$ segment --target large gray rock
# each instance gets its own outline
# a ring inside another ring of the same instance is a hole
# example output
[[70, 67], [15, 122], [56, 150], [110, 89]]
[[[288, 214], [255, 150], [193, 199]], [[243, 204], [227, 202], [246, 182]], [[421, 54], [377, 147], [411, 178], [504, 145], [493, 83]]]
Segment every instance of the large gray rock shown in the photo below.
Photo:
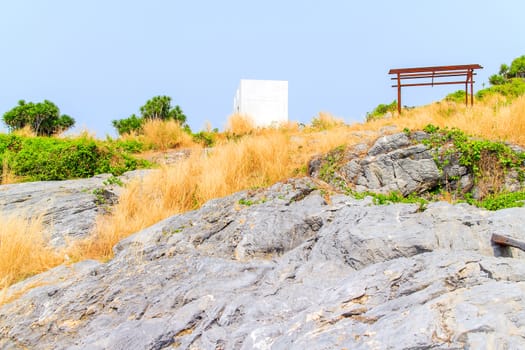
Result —
[[488, 212], [471, 206], [432, 202], [425, 211], [413, 204], [375, 206], [370, 199], [358, 200], [342, 195], [333, 196], [329, 204], [310, 180], [298, 179], [253, 193], [243, 192], [209, 202], [199, 210], [171, 217], [124, 240], [115, 247], [115, 258], [107, 263], [86, 261], [69, 267], [62, 266], [11, 287], [7, 293], [19, 293], [33, 284], [39, 285], [0, 309], [0, 347], [4, 349], [30, 348], [77, 349], [425, 349], [491, 349], [516, 349], [525, 347], [525, 262], [521, 251], [492, 245], [489, 238], [496, 231], [524, 240], [525, 209], [519, 208]]
[[[112, 181], [113, 177], [109, 174], [102, 174], [91, 178], [85, 179], [58, 181], [48, 181], [24, 183], [5, 185], [0, 185], [0, 214], [4, 216], [15, 215], [24, 219], [36, 218], [42, 216], [44, 227], [50, 238], [50, 244], [54, 246], [62, 246], [68, 240], [84, 237], [89, 234], [95, 224], [95, 220], [98, 215], [108, 210], [117, 202], [121, 189], [120, 185]], [[123, 183], [137, 177], [143, 176], [149, 170], [138, 170], [124, 173], [119, 179]]]
[[[354, 145], [347, 149], [337, 149], [325, 155], [314, 157], [309, 163], [309, 175], [323, 180], [342, 189], [350, 189], [360, 192], [370, 192], [386, 194], [392, 192], [399, 192], [405, 196], [412, 194], [423, 194], [439, 186], [453, 193], [459, 197], [469, 193], [478, 200], [488, 194], [503, 191], [513, 192], [523, 189], [525, 184], [517, 169], [500, 169], [502, 179], [495, 181], [489, 177], [496, 177], [496, 174], [485, 175], [482, 181], [475, 181], [474, 169], [461, 164], [459, 151], [455, 150], [451, 145], [446, 143], [438, 149], [431, 149], [422, 142], [430, 137], [426, 132], [418, 131], [410, 134], [400, 133], [379, 137], [370, 147], [365, 144]], [[520, 152], [518, 147], [513, 147], [514, 152]], [[435, 161], [439, 158], [439, 166]]]

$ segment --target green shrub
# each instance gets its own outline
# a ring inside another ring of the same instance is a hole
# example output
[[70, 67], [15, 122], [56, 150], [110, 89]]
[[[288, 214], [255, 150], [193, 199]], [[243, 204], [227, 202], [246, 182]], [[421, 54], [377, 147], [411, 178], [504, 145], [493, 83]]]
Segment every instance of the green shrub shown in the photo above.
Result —
[[393, 112], [397, 110], [397, 102], [395, 99], [392, 103], [388, 104], [380, 104], [371, 112], [367, 113], [366, 117], [366, 121], [368, 122], [373, 120], [380, 119], [387, 113], [389, 112]]
[[480, 99], [495, 94], [499, 94], [508, 98], [512, 99], [520, 96], [525, 94], [525, 80], [521, 78], [515, 78], [509, 79], [506, 83], [498, 85], [494, 85], [486, 89], [480, 90], [476, 93], [476, 97]]
[[203, 131], [193, 134], [193, 139], [195, 142], [203, 144], [206, 147], [212, 147], [215, 145], [217, 133], [213, 132]]
[[116, 143], [104, 142], [86, 138], [68, 139], [63, 139], [43, 137], [23, 137], [12, 135], [0, 135], [0, 157], [2, 162], [6, 162], [9, 169], [16, 175], [25, 178], [30, 181], [59, 180], [90, 177], [102, 173], [111, 173], [115, 175], [119, 175], [126, 171], [147, 165], [146, 161], [135, 159]]
[[448, 101], [459, 103], [464, 103], [466, 98], [466, 95], [465, 90], [458, 90], [453, 93], [449, 94], [445, 97], [445, 100]]
[[141, 141], [134, 139], [124, 140], [118, 139], [120, 140], [114, 141], [114, 145], [117, 149], [121, 149], [126, 152], [131, 153], [139, 153], [145, 150], [145, 146], [143, 142], [139, 142]]
[[494, 194], [489, 196], [485, 198], [481, 201], [469, 200], [469, 203], [488, 210], [497, 210], [506, 208], [517, 207], [523, 207], [525, 200], [525, 192], [521, 191], [520, 192], [506, 193]]
[[112, 124], [120, 135], [129, 134], [133, 132], [139, 133], [142, 131], [142, 127], [144, 123], [144, 118], [138, 117], [133, 113], [130, 117], [112, 121]]

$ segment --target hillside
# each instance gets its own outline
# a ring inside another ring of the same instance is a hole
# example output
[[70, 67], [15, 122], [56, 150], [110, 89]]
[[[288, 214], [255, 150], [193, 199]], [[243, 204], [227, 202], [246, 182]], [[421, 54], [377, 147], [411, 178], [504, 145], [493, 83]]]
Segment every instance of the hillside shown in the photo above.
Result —
[[[27, 199], [9, 202], [18, 188], [36, 186], [29, 183], [0, 186], [0, 211], [7, 225], [0, 229], [0, 269], [4, 286], [0, 311], [0, 346], [7, 348], [164, 348], [175, 345], [182, 349], [289, 348], [459, 348], [484, 344], [504, 344], [510, 348], [522, 347], [525, 331], [519, 321], [525, 294], [523, 252], [490, 243], [491, 234], [502, 233], [523, 240], [523, 207], [490, 212], [459, 201], [484, 206], [488, 200], [502, 202], [491, 209], [523, 205], [523, 148], [525, 144], [525, 97], [507, 100], [495, 96], [471, 108], [446, 100], [396, 115], [347, 126], [323, 113], [307, 127], [288, 126], [280, 129], [251, 130], [220, 138], [212, 149], [194, 148], [180, 159], [137, 176], [106, 176], [92, 182], [88, 190], [67, 190], [59, 183], [55, 183], [67, 206], [98, 202], [85, 211], [91, 228], [78, 235], [53, 230], [59, 210], [47, 210]], [[409, 182], [396, 172], [390, 180], [383, 176], [368, 177], [367, 165], [384, 156], [391, 160], [423, 161], [405, 172], [426, 186], [427, 195], [418, 190], [403, 192]], [[469, 191], [459, 191], [447, 181], [470, 177]], [[502, 176], [497, 183], [480, 188], [495, 170]], [[60, 243], [50, 248], [41, 235], [44, 230]], [[8, 211], [6, 202], [25, 208], [27, 215], [19, 215], [18, 206]], [[442, 169], [452, 163], [460, 176]], [[423, 164], [434, 165], [431, 178]], [[359, 175], [368, 182], [350, 182]], [[81, 179], [70, 186], [85, 186]], [[79, 220], [85, 214], [72, 210]], [[514, 171], [516, 175], [511, 181], [506, 176]]]

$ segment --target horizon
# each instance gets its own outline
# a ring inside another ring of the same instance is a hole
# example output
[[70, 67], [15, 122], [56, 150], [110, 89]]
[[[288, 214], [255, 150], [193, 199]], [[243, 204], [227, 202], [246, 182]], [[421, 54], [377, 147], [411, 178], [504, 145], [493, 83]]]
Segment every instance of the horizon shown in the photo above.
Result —
[[[1, 4], [0, 30], [4, 55], [0, 71], [3, 85], [0, 94], [0, 114], [4, 113], [16, 106], [19, 99], [38, 103], [47, 98], [76, 120], [75, 132], [86, 129], [100, 137], [117, 135], [110, 121], [129, 117], [149, 99], [158, 95], [166, 95], [183, 110], [193, 131], [203, 130], [207, 121], [215, 128], [224, 129], [227, 117], [233, 113], [232, 100], [241, 79], [284, 80], [289, 81], [289, 120], [308, 124], [319, 112], [328, 112], [348, 123], [363, 122], [366, 114], [382, 103], [390, 103], [398, 97], [393, 87], [387, 70], [395, 68], [465, 64], [480, 64], [484, 68], [476, 73], [475, 92], [488, 85], [488, 77], [498, 72], [499, 66], [525, 54], [525, 29], [520, 23], [525, 4], [506, 0], [496, 3], [470, 0], [462, 2], [442, 1], [439, 5], [400, 3], [378, 1], [356, 4], [329, 1], [322, 4], [310, 1], [293, 4], [272, 0], [262, 3], [246, 3], [241, 1], [176, 3], [160, 0], [148, 2], [115, 0], [109, 3], [98, 0], [79, 3], [58, 0], [44, 4], [34, 0]], [[461, 88], [445, 86], [403, 90], [403, 105], [414, 106], [432, 103]], [[2, 121], [0, 131], [8, 131]]]

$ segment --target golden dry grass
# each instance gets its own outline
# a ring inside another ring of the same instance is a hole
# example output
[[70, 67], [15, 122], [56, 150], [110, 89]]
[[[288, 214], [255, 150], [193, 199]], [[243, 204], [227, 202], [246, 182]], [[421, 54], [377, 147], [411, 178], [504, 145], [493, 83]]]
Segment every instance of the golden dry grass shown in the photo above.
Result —
[[35, 137], [36, 135], [36, 133], [32, 130], [31, 125], [27, 125], [22, 128], [17, 130], [14, 130], [12, 133], [19, 136], [26, 137]]
[[162, 121], [164, 120], [153, 119], [145, 122], [143, 126], [143, 135], [145, 143], [153, 146], [154, 149], [165, 150], [173, 148], [185, 147], [189, 147], [194, 145], [192, 138], [189, 134], [184, 131], [179, 122], [172, 120]]
[[17, 176], [10, 168], [8, 164], [7, 159], [3, 159], [2, 164], [1, 174], [0, 181], [0, 185], [3, 184], [11, 184], [16, 183], [21, 181], [21, 177]]
[[276, 129], [268, 129], [263, 134], [247, 136], [237, 141], [217, 146], [208, 154], [198, 153], [172, 167], [164, 167], [141, 181], [133, 182], [127, 186], [112, 214], [100, 218], [92, 237], [80, 243], [71, 255], [76, 259], [95, 258], [107, 259], [111, 257], [113, 245], [123, 238], [174, 214], [197, 208], [210, 199], [225, 196], [240, 190], [267, 186], [275, 182], [291, 177], [303, 171], [308, 161], [314, 154], [325, 152], [337, 146], [350, 142], [357, 142], [358, 136], [352, 136], [352, 128], [343, 126], [328, 132], [313, 132], [291, 136]]
[[57, 252], [46, 245], [45, 240], [42, 234], [42, 222], [41, 217], [30, 220], [24, 220], [14, 215], [4, 216], [0, 215], [0, 219], [2, 223], [0, 226], [0, 288], [3, 292], [0, 295], [0, 305], [2, 304], [5, 293], [7, 287], [16, 282], [25, 278], [44, 271], [63, 262], [63, 257]]
[[322, 130], [331, 129], [335, 127], [340, 126], [344, 124], [344, 120], [340, 118], [338, 118], [327, 112], [319, 112], [318, 116], [313, 118], [312, 123], [312, 127]]
[[369, 129], [376, 130], [385, 125], [390, 124], [396, 125], [401, 129], [405, 127], [413, 130], [420, 129], [429, 124], [441, 127], [458, 128], [469, 134], [493, 140], [502, 140], [518, 144], [525, 145], [525, 95], [508, 104], [500, 98], [495, 97], [490, 101], [482, 103], [476, 103], [473, 107], [446, 101], [439, 102], [406, 111], [391, 118], [372, 121], [366, 124]]
[[183, 130], [179, 122], [172, 120], [149, 119], [144, 123], [141, 134], [133, 133], [120, 136], [122, 140], [136, 140], [145, 144], [147, 148], [164, 151], [164, 150], [185, 147], [191, 147], [195, 146], [191, 136]]
[[253, 120], [250, 116], [241, 114], [233, 114], [228, 117], [227, 121], [226, 130], [231, 133], [237, 135], [245, 135], [253, 132], [256, 128], [255, 124]]

